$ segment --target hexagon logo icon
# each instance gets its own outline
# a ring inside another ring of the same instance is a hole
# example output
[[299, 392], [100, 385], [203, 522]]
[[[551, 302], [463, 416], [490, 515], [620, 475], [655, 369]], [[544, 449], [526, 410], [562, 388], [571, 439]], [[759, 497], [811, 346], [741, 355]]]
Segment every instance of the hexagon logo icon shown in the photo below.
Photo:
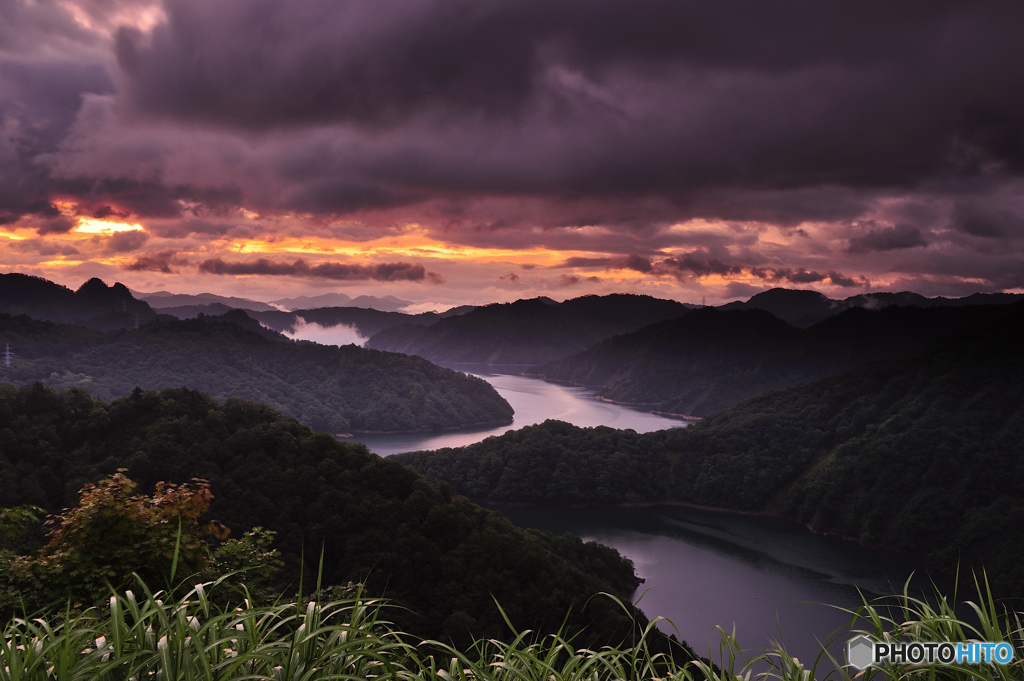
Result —
[[859, 670], [863, 670], [873, 663], [873, 643], [867, 637], [860, 635], [847, 642], [847, 659], [850, 665]]

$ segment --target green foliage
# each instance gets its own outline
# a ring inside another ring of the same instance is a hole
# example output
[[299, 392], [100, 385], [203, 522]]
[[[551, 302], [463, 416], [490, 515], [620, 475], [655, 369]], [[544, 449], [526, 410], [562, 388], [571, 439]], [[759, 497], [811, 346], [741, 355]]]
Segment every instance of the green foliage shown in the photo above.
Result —
[[152, 583], [170, 583], [179, 564], [189, 572], [200, 570], [207, 562], [208, 547], [203, 540], [199, 519], [208, 509], [211, 499], [210, 487], [202, 480], [193, 485], [157, 484], [153, 496], [133, 495], [136, 484], [119, 472], [97, 484], [88, 484], [82, 489], [79, 504], [50, 520], [49, 543], [35, 556], [14, 558], [10, 565], [11, 579], [17, 589], [40, 594], [46, 600], [56, 599], [88, 604], [103, 598], [111, 587], [119, 589], [134, 581], [136, 574]]
[[25, 505], [13, 508], [0, 508], [0, 548], [6, 548], [9, 543], [23, 536], [28, 526], [38, 521], [41, 514], [46, 513], [42, 508], [30, 505]]
[[674, 501], [751, 511], [776, 510], [821, 530], [835, 532], [868, 543], [927, 553], [931, 568], [952, 576], [960, 559], [975, 569], [986, 566], [1000, 595], [1024, 595], [1024, 399], [1024, 314], [1018, 311], [999, 321], [966, 329], [912, 354], [870, 364], [806, 385], [760, 395], [689, 427], [644, 434], [601, 428], [584, 429], [551, 421], [462, 448], [397, 455], [393, 459], [411, 465], [431, 481], [448, 481], [457, 492], [476, 498], [506, 501], [599, 503]]
[[490, 385], [480, 379], [433, 365], [423, 359], [347, 346], [342, 348], [295, 342], [266, 329], [239, 310], [220, 317], [206, 317], [185, 321], [157, 319], [137, 329], [100, 333], [79, 327], [0, 315], [0, 339], [14, 346], [19, 355], [11, 369], [0, 369], [0, 379], [20, 384], [40, 380], [56, 388], [84, 387], [95, 396], [108, 400], [128, 395], [138, 386], [156, 388], [187, 386], [209, 392], [219, 398], [241, 397], [266, 403], [316, 429], [339, 434], [348, 430], [377, 431], [431, 430], [473, 425], [511, 422], [513, 410]]
[[[144, 491], [163, 481], [180, 484], [201, 475], [214, 496], [208, 512], [239, 535], [260, 526], [277, 533], [274, 548], [281, 551], [287, 574], [299, 575], [305, 554], [305, 584], [316, 583], [309, 558], [324, 547], [323, 584], [364, 583], [370, 594], [386, 595], [407, 608], [395, 612], [402, 628], [426, 637], [463, 640], [470, 635], [503, 638], [509, 634], [492, 598], [498, 598], [517, 623], [533, 628], [555, 628], [565, 620], [573, 633], [587, 628], [587, 639], [602, 643], [623, 637], [633, 624], [607, 603], [582, 611], [582, 604], [597, 592], [629, 594], [638, 584], [631, 564], [611, 550], [516, 528], [505, 518], [431, 485], [409, 468], [322, 433], [316, 433], [264, 405], [233, 398], [222, 403], [194, 390], [137, 391], [108, 405], [76, 387], [59, 394], [40, 384], [18, 388], [0, 384], [0, 507], [30, 503], [53, 511], [77, 503], [76, 489], [125, 467]], [[281, 592], [290, 585], [278, 582], [273, 585]]]
[[276, 533], [261, 527], [255, 527], [236, 539], [227, 539], [217, 548], [205, 569], [199, 574], [200, 578], [225, 582], [236, 587], [240, 592], [245, 593], [255, 602], [266, 602], [272, 598], [272, 585], [284, 566], [280, 552], [273, 548]]
[[12, 681], [164, 679], [203, 680], [253, 679], [423, 681], [721, 681], [813, 681], [818, 678], [909, 681], [1005, 681], [1024, 678], [1024, 629], [1020, 613], [998, 609], [986, 588], [979, 584], [973, 624], [956, 615], [956, 600], [939, 595], [933, 602], [906, 597], [868, 602], [850, 612], [851, 628], [835, 635], [840, 643], [862, 632], [883, 640], [959, 642], [969, 640], [1006, 641], [1013, 645], [1016, 659], [1009, 665], [895, 665], [869, 668], [859, 674], [841, 659], [833, 660], [836, 670], [824, 677], [819, 670], [830, 654], [825, 650], [809, 665], [787, 654], [781, 644], [761, 655], [745, 655], [734, 634], [723, 632], [718, 656], [700, 659], [680, 647], [663, 651], [652, 622], [618, 645], [597, 648], [582, 646], [563, 631], [543, 632], [517, 631], [509, 641], [479, 639], [461, 647], [407, 636], [384, 618], [395, 609], [357, 593], [351, 598], [324, 602], [316, 600], [222, 609], [215, 604], [220, 583], [199, 583], [179, 600], [148, 591], [143, 584], [139, 598], [131, 590], [111, 596], [109, 605], [76, 615], [48, 616], [43, 613], [6, 622], [0, 643], [0, 678]]

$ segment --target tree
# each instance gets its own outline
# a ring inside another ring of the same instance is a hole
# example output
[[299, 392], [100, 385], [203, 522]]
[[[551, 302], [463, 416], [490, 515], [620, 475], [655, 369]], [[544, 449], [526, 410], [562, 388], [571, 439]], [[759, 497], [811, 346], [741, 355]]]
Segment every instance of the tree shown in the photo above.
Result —
[[50, 542], [34, 557], [17, 557], [11, 563], [12, 578], [30, 591], [87, 605], [106, 597], [112, 587], [118, 589], [132, 585], [136, 573], [148, 585], [170, 584], [175, 576], [198, 572], [206, 566], [210, 554], [204, 536], [227, 537], [227, 529], [215, 521], [200, 527], [200, 518], [208, 509], [213, 496], [206, 481], [194, 479], [192, 484], [158, 483], [152, 497], [132, 494], [137, 485], [120, 471], [111, 477], [96, 484], [87, 484], [82, 488], [79, 505], [47, 521], [52, 528], [48, 535]]

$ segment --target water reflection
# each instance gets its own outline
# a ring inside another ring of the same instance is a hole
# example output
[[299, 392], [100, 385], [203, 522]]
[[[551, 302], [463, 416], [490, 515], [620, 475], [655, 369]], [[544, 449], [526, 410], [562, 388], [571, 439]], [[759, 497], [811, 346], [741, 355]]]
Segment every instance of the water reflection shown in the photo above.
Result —
[[559, 419], [581, 427], [603, 425], [620, 429], [631, 429], [642, 433], [674, 427], [686, 426], [687, 422], [658, 416], [625, 406], [606, 403], [597, 399], [594, 391], [582, 388], [559, 385], [515, 374], [517, 367], [501, 367], [502, 374], [487, 365], [453, 365], [448, 366], [482, 378], [490, 382], [515, 410], [514, 421], [509, 426], [488, 427], [437, 433], [379, 434], [359, 434], [349, 440], [364, 443], [373, 451], [383, 456], [414, 450], [464, 446], [478, 442], [492, 435], [500, 435], [510, 430], [543, 422], [547, 419]]
[[[870, 596], [896, 593], [911, 573], [923, 574], [923, 563], [916, 557], [892, 552], [867, 549], [835, 537], [816, 535], [797, 523], [784, 519], [710, 511], [677, 506], [573, 508], [489, 505], [520, 526], [571, 533], [612, 546], [634, 561], [638, 575], [646, 580], [633, 599], [646, 592], [640, 604], [646, 615], [668, 617], [676, 627], [663, 622], [661, 629], [678, 634], [700, 652], [708, 653], [709, 643], [717, 652], [718, 638], [712, 635], [715, 625], [737, 633], [740, 643], [746, 648], [765, 648], [771, 640], [782, 640], [790, 652], [803, 660], [813, 660], [820, 650], [820, 642], [829, 640], [836, 631], [848, 631], [851, 617], [837, 608], [855, 608], [861, 603], [858, 588]], [[840, 657], [845, 634], [831, 650]], [[923, 580], [916, 581], [915, 588], [923, 587]]]
[[[664, 631], [675, 631], [699, 652], [718, 651], [718, 639], [711, 634], [715, 625], [737, 633], [741, 644], [748, 649], [767, 647], [771, 640], [783, 641], [787, 649], [804, 661], [813, 661], [820, 650], [819, 643], [849, 629], [851, 616], [836, 608], [856, 608], [862, 602], [857, 589], [874, 596], [900, 592], [909, 574], [924, 574], [921, 560], [907, 555], [866, 549], [834, 537], [815, 535], [797, 523], [777, 518], [717, 512], [676, 506], [571, 508], [516, 506], [494, 506], [518, 525], [574, 534], [612, 546], [634, 561], [638, 574], [646, 580], [633, 599], [647, 591], [640, 604], [646, 615], [669, 617], [675, 625], [662, 624]], [[602, 425], [644, 432], [688, 425], [684, 422], [597, 400], [593, 391], [550, 383], [516, 374], [515, 367], [494, 368], [478, 365], [451, 365], [489, 381], [516, 411], [513, 425], [437, 433], [363, 435], [355, 438], [383, 456], [405, 451], [463, 446], [553, 417], [584, 427]], [[830, 649], [838, 659], [847, 637], [843, 634]]]

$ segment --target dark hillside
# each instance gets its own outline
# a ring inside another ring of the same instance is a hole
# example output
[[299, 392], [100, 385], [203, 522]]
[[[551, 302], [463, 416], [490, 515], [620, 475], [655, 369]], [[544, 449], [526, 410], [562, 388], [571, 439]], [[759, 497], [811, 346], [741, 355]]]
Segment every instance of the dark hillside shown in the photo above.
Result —
[[796, 328], [762, 310], [727, 310], [703, 308], [676, 319], [660, 322], [635, 332], [603, 341], [586, 351], [540, 368], [537, 373], [551, 380], [568, 382], [597, 388], [602, 396], [616, 401], [648, 405], [657, 411], [698, 416], [711, 414], [764, 391], [783, 388], [816, 379], [862, 362], [904, 353], [927, 344], [957, 329], [1014, 313], [1021, 304], [925, 308], [892, 306], [874, 311], [854, 306], [807, 329]]
[[422, 356], [433, 361], [451, 363], [540, 364], [567, 356], [583, 350], [604, 338], [638, 329], [651, 323], [686, 313], [690, 308], [678, 302], [643, 296], [618, 294], [601, 297], [587, 296], [559, 303], [541, 298], [484, 306], [465, 314], [441, 320], [427, 328], [408, 325], [396, 326], [378, 333], [368, 341], [367, 347]]
[[70, 325], [57, 325], [21, 317], [0, 316], [0, 344], [9, 342], [17, 355], [10, 368], [0, 367], [0, 379], [21, 384], [41, 379], [59, 388], [79, 384], [105, 400], [127, 395], [137, 386], [157, 388], [187, 386], [208, 391], [220, 399], [235, 396], [266, 402], [314, 428], [336, 433], [352, 430], [382, 431], [446, 429], [484, 423], [509, 423], [513, 410], [486, 381], [431, 364], [423, 359], [347, 346], [338, 347], [292, 342], [237, 310], [220, 317], [202, 317], [187, 321], [156, 319], [138, 328], [101, 334]]
[[[80, 486], [123, 468], [147, 490], [158, 481], [182, 483], [197, 477], [208, 479], [215, 498], [209, 514], [231, 528], [235, 537], [258, 524], [275, 531], [288, 565], [284, 573], [294, 580], [305, 551], [307, 571], [322, 546], [325, 585], [364, 581], [371, 595], [387, 595], [407, 607], [391, 613], [400, 629], [421, 636], [467, 644], [471, 636], [504, 638], [508, 634], [493, 599], [498, 600], [518, 627], [555, 632], [567, 616], [571, 631], [587, 630], [582, 639], [594, 645], [621, 641], [633, 627], [625, 613], [605, 599], [586, 600], [601, 591], [627, 595], [638, 585], [631, 564], [609, 548], [570, 537], [519, 530], [501, 516], [431, 486], [410, 469], [309, 429], [261, 404], [231, 398], [222, 404], [195, 390], [137, 391], [108, 405], [77, 388], [59, 394], [39, 384], [19, 389], [0, 383], [0, 508], [33, 503], [54, 512], [76, 503]], [[315, 569], [306, 578], [315, 582]]]
[[813, 383], [758, 395], [689, 427], [641, 435], [607, 429], [579, 429], [552, 421], [460, 449], [399, 455], [395, 458], [423, 472], [429, 480], [448, 480], [457, 491], [488, 499], [594, 502], [671, 500], [751, 511], [773, 510], [798, 519], [822, 531], [836, 532], [869, 543], [927, 553], [934, 568], [951, 575], [959, 558], [967, 568], [985, 566], [1002, 595], [1024, 596], [1024, 340], [1024, 311], [1018, 309], [1001, 319], [965, 328], [907, 355], [868, 363]]
[[14, 315], [25, 314], [36, 319], [55, 322], [80, 324], [103, 330], [134, 327], [137, 319], [144, 321], [155, 316], [156, 312], [144, 301], [136, 300], [124, 285], [116, 283], [109, 287], [101, 280], [94, 278], [86, 282], [76, 291], [39, 277], [16, 273], [0, 274], [0, 312]]

